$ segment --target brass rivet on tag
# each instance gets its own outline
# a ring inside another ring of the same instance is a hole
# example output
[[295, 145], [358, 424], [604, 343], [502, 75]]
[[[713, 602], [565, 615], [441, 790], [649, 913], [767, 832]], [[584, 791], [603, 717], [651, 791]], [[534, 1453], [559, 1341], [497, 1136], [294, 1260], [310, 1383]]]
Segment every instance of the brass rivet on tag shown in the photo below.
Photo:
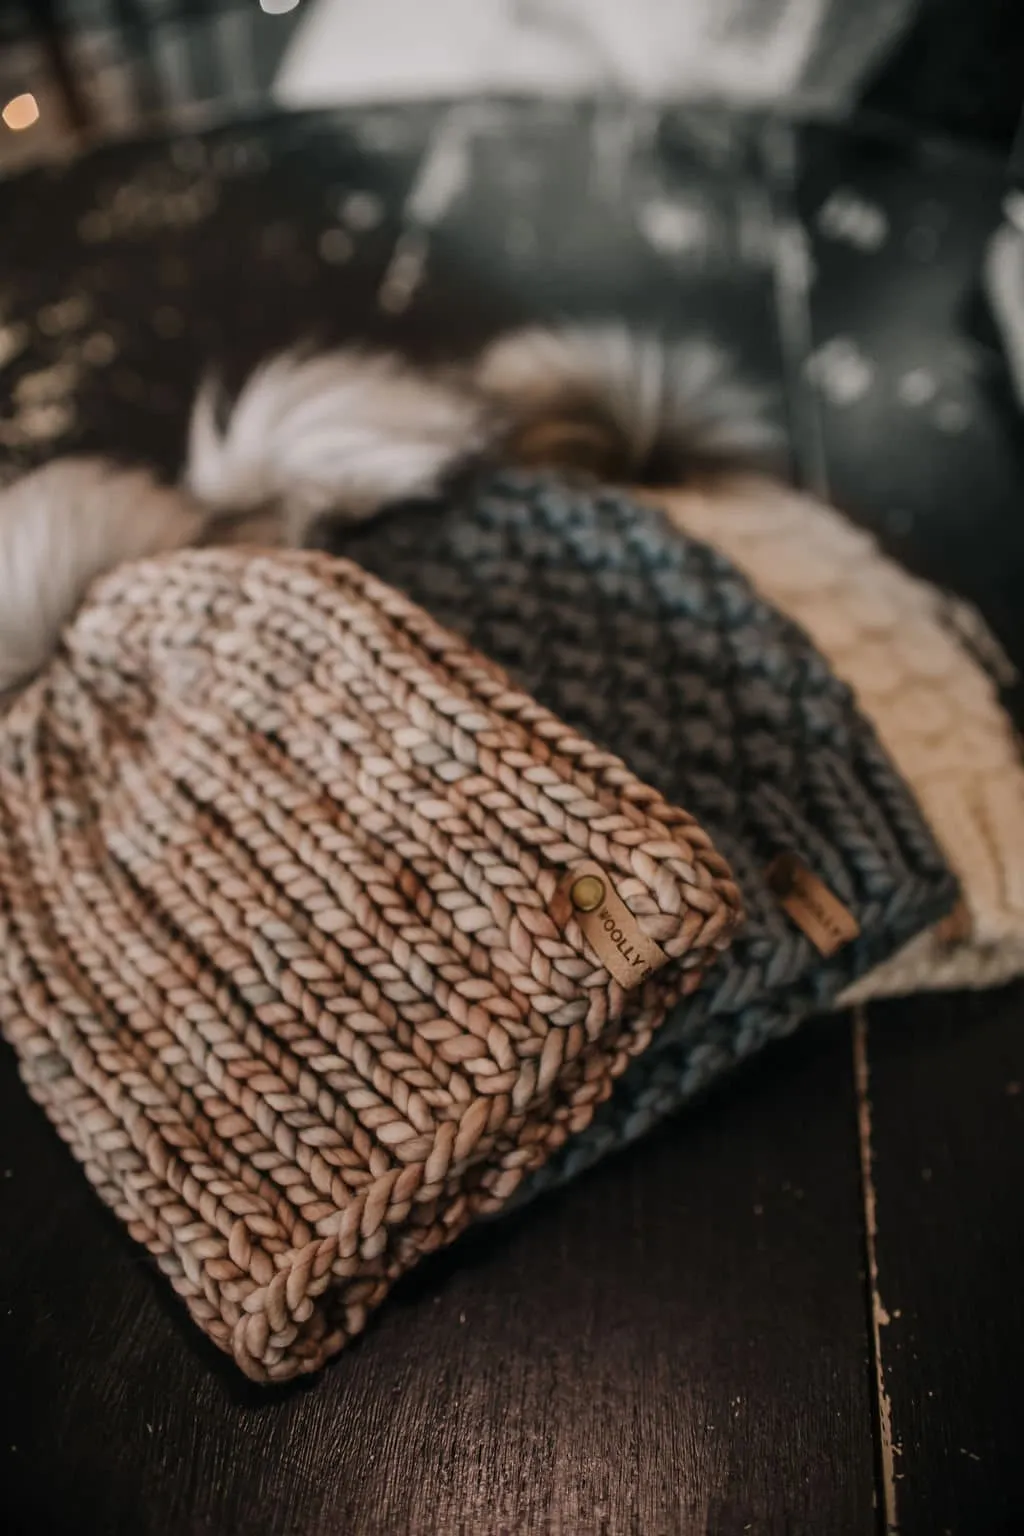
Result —
[[573, 883], [570, 892], [571, 901], [577, 910], [587, 912], [595, 910], [605, 898], [605, 885], [601, 879], [593, 875], [584, 875]]
[[591, 953], [619, 986], [628, 991], [644, 984], [651, 974], [667, 963], [668, 957], [655, 940], [647, 936], [637, 919], [618, 894], [613, 877], [589, 859], [568, 873], [557, 889], [557, 900], [551, 911], [561, 928], [574, 916], [576, 925]]

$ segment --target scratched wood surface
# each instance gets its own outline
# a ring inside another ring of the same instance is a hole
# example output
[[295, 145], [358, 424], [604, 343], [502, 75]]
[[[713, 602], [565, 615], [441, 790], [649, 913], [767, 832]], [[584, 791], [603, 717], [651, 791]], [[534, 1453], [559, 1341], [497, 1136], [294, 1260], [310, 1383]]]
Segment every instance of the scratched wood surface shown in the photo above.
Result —
[[[1014, 1474], [1024, 1261], [1019, 1235], [1022, 991], [987, 998], [920, 1001], [811, 1025], [647, 1143], [530, 1210], [466, 1239], [408, 1281], [361, 1341], [311, 1386], [273, 1395], [247, 1388], [186, 1322], [168, 1289], [99, 1205], [20, 1087], [9, 1052], [0, 1056], [0, 1517], [11, 1532], [319, 1536], [323, 1533], [655, 1533], [909, 1533], [981, 1536], [1024, 1526]], [[11, 466], [79, 447], [151, 458], [176, 471], [195, 377], [211, 361], [233, 382], [267, 350], [302, 337], [381, 340], [424, 356], [452, 356], [512, 319], [607, 309], [725, 338], [774, 394], [799, 479], [832, 492], [912, 563], [972, 593], [1021, 656], [1018, 428], [1001, 413], [997, 362], [965, 323], [977, 259], [999, 203], [998, 164], [868, 133], [739, 121], [722, 114], [500, 105], [340, 114], [234, 127], [200, 138], [106, 150], [87, 163], [0, 187], [1, 450]]]
[[871, 1160], [865, 1175], [875, 1201], [877, 1275], [873, 1295], [881, 1370], [878, 1423], [891, 1433], [891, 1465], [880, 1484], [891, 1528], [923, 1535], [1024, 1530], [1024, 1496], [1019, 1475], [1021, 1440], [1019, 1373], [1024, 1357], [1024, 1309], [1011, 1300], [1024, 1281], [1024, 1224], [1021, 1219], [1021, 1192], [1024, 1187], [1024, 1038], [1021, 990], [1013, 987], [985, 997], [960, 997], [878, 1006], [861, 1025], [857, 1051]]
[[5, 1529], [15, 1532], [234, 1533], [423, 1532], [868, 1532], [872, 1527], [873, 1451], [861, 1273], [860, 1198], [847, 1027], [839, 1020], [790, 1043], [728, 1093], [534, 1210], [482, 1232], [412, 1277], [365, 1338], [308, 1388], [274, 1394], [241, 1387], [211, 1349], [201, 1348], [154, 1275], [68, 1167], [65, 1154], [21, 1092], [7, 1056], [0, 1065], [3, 1230], [10, 1235], [0, 1275], [4, 1378], [2, 1399]]

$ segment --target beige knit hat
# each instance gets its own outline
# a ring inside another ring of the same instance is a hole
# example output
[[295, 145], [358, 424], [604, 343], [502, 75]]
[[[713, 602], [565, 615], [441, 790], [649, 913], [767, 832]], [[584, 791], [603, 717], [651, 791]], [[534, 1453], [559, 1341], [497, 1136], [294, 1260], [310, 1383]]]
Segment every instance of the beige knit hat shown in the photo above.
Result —
[[679, 528], [720, 548], [782, 612], [801, 625], [841, 678], [851, 686], [892, 759], [913, 790], [963, 889], [962, 920], [926, 932], [847, 991], [841, 1004], [922, 990], [998, 985], [1024, 972], [1024, 772], [1015, 735], [991, 677], [967, 650], [946, 618], [947, 601], [935, 587], [915, 578], [883, 554], [874, 538], [827, 505], [768, 480], [741, 476], [705, 489], [642, 493], [662, 507]]
[[0, 1019], [28, 1085], [107, 1202], [156, 1258], [202, 1328], [255, 1380], [280, 1380], [317, 1367], [359, 1329], [394, 1280], [480, 1213], [498, 1210], [525, 1174], [587, 1121], [619, 1072], [727, 942], [740, 905], [728, 868], [693, 819], [514, 688], [501, 672], [400, 595], [351, 564], [315, 554], [268, 555], [225, 550], [186, 553], [125, 567], [98, 585], [55, 658], [0, 721]]

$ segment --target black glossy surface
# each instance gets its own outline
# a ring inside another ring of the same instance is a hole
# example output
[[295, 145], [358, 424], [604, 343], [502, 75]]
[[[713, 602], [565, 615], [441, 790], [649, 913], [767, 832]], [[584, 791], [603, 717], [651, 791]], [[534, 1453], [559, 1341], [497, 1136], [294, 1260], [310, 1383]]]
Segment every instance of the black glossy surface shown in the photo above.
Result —
[[[165, 1286], [101, 1207], [18, 1083], [9, 1051], [0, 1055], [0, 1503], [11, 1532], [240, 1536], [358, 1533], [870, 1533], [892, 1516], [903, 1533], [981, 1535], [1024, 1528], [1017, 1462], [1021, 1365], [1024, 993], [1014, 987], [989, 997], [918, 1000], [813, 1024], [658, 1136], [520, 1216], [467, 1239], [408, 1281], [362, 1339], [310, 1386], [277, 1395], [246, 1387], [189, 1325]], [[914, 565], [974, 595], [1022, 660], [1019, 424], [1005, 413], [998, 363], [966, 325], [981, 249], [999, 206], [1001, 162], [843, 130], [730, 121], [722, 116], [497, 105], [250, 125], [176, 147], [107, 150], [85, 165], [3, 186], [1, 448], [13, 464], [81, 445], [178, 463], [193, 381], [211, 355], [233, 378], [265, 350], [305, 334], [376, 337], [431, 355], [458, 351], [509, 319], [555, 310], [616, 310], [725, 336], [775, 392], [799, 477], [829, 488]], [[869, 1281], [865, 1213], [875, 1203], [877, 1279]]]

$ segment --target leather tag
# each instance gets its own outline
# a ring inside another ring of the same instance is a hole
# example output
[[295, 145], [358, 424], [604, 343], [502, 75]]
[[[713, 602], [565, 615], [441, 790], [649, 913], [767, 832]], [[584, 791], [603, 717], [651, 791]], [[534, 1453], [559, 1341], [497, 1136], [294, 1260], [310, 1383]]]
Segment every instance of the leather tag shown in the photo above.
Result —
[[966, 902], [962, 898], [954, 908], [936, 927], [935, 932], [939, 942], [951, 948], [970, 941], [973, 931], [973, 924], [971, 914]]
[[666, 964], [669, 958], [657, 943], [643, 933], [636, 919], [616, 893], [610, 878], [600, 865], [589, 861], [575, 867], [561, 884], [553, 911], [556, 920], [563, 927], [570, 917], [574, 918], [601, 964], [624, 990], [631, 990], [642, 984], [654, 972]]
[[778, 856], [768, 868], [766, 878], [784, 910], [823, 956], [831, 956], [847, 943], [856, 938], [860, 931], [857, 921], [837, 897], [794, 854], [786, 853]]

